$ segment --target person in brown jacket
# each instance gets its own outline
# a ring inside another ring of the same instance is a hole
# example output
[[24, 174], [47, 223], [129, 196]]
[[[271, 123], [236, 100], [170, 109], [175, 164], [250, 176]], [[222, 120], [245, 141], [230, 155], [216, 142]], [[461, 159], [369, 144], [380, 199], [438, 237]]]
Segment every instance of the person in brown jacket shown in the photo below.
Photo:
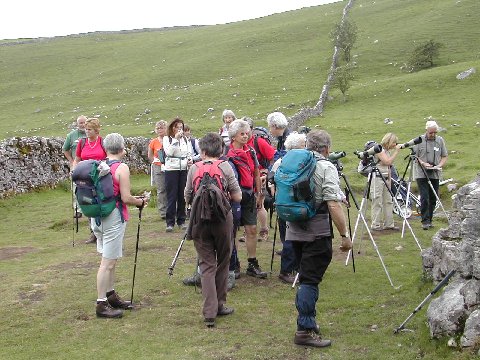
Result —
[[[198, 256], [201, 275], [203, 301], [203, 314], [206, 327], [214, 327], [216, 317], [233, 313], [234, 309], [226, 306], [228, 270], [232, 248], [233, 218], [228, 199], [237, 202], [241, 202], [242, 194], [234, 173], [229, 163], [218, 159], [222, 154], [222, 138], [216, 133], [207, 133], [199, 142], [202, 160], [192, 165], [188, 172], [186, 187], [184, 192], [186, 204], [192, 203], [191, 217], [187, 233], [187, 239], [193, 239]], [[207, 172], [214, 175], [213, 180], [214, 184], [218, 180], [218, 187], [211, 183], [207, 186], [198, 185]], [[208, 206], [209, 199], [217, 204], [219, 209]]]

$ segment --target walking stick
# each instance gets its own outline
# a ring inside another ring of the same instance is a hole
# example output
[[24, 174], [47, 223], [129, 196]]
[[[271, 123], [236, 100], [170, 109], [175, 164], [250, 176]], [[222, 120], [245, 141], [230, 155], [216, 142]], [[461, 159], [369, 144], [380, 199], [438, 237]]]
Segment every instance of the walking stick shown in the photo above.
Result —
[[185, 233], [185, 235], [182, 240], [179, 246], [173, 259], [172, 263], [168, 269], [169, 270], [168, 273], [169, 277], [173, 276], [173, 272], [177, 261], [182, 248], [185, 241], [187, 237], [187, 233]]
[[450, 278], [455, 274], [456, 270], [454, 269], [448, 273], [445, 277], [430, 293], [415, 309], [407, 318], [398, 328], [394, 330], [394, 334], [396, 334], [403, 329], [406, 324], [422, 307], [434, 294], [444, 286], [445, 286]]
[[134, 262], [133, 276], [132, 283], [131, 296], [130, 305], [133, 306], [133, 300], [134, 288], [136, 271], [137, 261], [138, 250], [139, 246], [140, 230], [141, 218], [143, 207], [143, 206], [139, 208], [139, 218], [137, 230], [136, 242], [136, 246]]
[[[72, 247], [76, 246], [75, 245], [75, 222], [74, 218], [76, 218], [77, 207], [76, 209], [77, 204], [75, 202], [75, 208], [73, 208], [72, 227]], [[73, 183], [73, 180], [71, 177], [71, 182], [72, 200], [72, 205], [74, 202]], [[78, 231], [78, 218], [76, 219], [77, 227], [77, 233]]]
[[271, 262], [270, 267], [270, 274], [272, 273], [273, 269], [273, 263], [275, 252], [275, 246], [277, 233], [278, 223], [278, 215], [276, 218], [275, 225], [274, 236], [272, 248]]
[[[348, 187], [346, 187], [345, 190], [346, 199], [348, 204], [347, 208], [348, 228], [350, 239], [352, 239], [351, 219], [350, 214], [350, 203], [349, 199], [350, 191]], [[355, 273], [354, 253], [353, 248], [353, 241], [352, 244], [352, 252], [351, 250], [352, 264], [353, 272]]]

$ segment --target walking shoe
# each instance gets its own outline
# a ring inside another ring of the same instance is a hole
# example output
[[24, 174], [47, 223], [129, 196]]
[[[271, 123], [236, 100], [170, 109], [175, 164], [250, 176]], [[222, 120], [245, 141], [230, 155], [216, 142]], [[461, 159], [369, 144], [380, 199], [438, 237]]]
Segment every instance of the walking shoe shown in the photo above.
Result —
[[295, 344], [299, 345], [317, 347], [326, 347], [331, 345], [331, 340], [326, 339], [322, 339], [319, 335], [316, 334], [314, 329], [309, 330], [302, 330], [296, 331], [294, 341]]
[[293, 284], [295, 279], [295, 277], [290, 274], [280, 273], [278, 277], [282, 282], [289, 284]]
[[205, 325], [209, 328], [211, 328], [215, 327], [215, 319], [213, 318], [205, 318], [204, 321]]
[[249, 261], [248, 268], [247, 266], [246, 273], [247, 275], [259, 278], [267, 278], [267, 272], [263, 272], [259, 265], [257, 260], [253, 261]]
[[391, 227], [386, 227], [385, 230], [394, 231], [398, 231], [401, 229], [397, 226], [393, 226]]
[[235, 310], [224, 305], [219, 309], [218, 308], [217, 316], [226, 316], [232, 314], [234, 311]]
[[107, 297], [107, 301], [110, 306], [115, 309], [122, 309], [127, 310], [127, 309], [131, 310], [133, 307], [131, 303], [131, 301], [124, 301], [115, 291], [114, 293]]
[[187, 225], [185, 224], [179, 224], [178, 227], [182, 230], [187, 230]]
[[85, 243], [86, 244], [96, 243], [97, 239], [94, 233], [92, 231], [89, 238], [89, 239], [86, 240]]
[[422, 223], [422, 228], [423, 230], [427, 230], [430, 229], [431, 226], [427, 223]]
[[119, 309], [114, 309], [109, 305], [108, 301], [102, 301], [97, 303], [96, 308], [96, 313], [97, 317], [108, 318], [121, 318], [123, 315], [123, 310]]
[[166, 232], [173, 232], [173, 226], [167, 226], [166, 228]]
[[234, 271], [230, 272], [229, 272], [227, 280], [227, 291], [229, 291], [235, 287], [235, 282], [236, 284], [235, 278], [236, 280]]
[[257, 237], [258, 242], [265, 241], [269, 240], [268, 239], [268, 229], [264, 229], [259, 231], [258, 238]]
[[189, 286], [196, 286], [201, 287], [201, 278], [200, 274], [196, 273], [193, 276], [183, 279], [183, 284]]

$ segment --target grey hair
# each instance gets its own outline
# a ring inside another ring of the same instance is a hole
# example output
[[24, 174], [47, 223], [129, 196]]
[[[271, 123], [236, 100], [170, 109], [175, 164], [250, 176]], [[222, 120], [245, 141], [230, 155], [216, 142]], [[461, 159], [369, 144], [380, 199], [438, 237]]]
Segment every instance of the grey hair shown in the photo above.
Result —
[[105, 149], [107, 153], [109, 153], [113, 155], [116, 155], [122, 152], [125, 148], [125, 142], [123, 136], [117, 133], [109, 133], [103, 140], [103, 144]]
[[229, 125], [228, 134], [231, 139], [235, 137], [240, 131], [244, 131], [246, 132], [250, 131], [250, 128], [247, 122], [243, 120], [238, 119], [236, 120], [235, 120]]
[[225, 109], [222, 114], [222, 120], [227, 116], [232, 116], [235, 121], [236, 117], [233, 111], [228, 109]]
[[282, 128], [282, 129], [287, 127], [288, 126], [288, 122], [284, 114], [280, 112], [273, 112], [267, 116], [267, 122], [269, 127]]
[[163, 120], [160, 120], [156, 122], [155, 126], [158, 127], [164, 127], [166, 128], [168, 124], [167, 121]]
[[240, 119], [246, 121], [250, 127], [252, 130], [254, 126], [254, 122], [253, 121], [250, 117], [244, 116]]
[[310, 150], [315, 151], [320, 153], [321, 152], [326, 148], [331, 146], [331, 136], [324, 130], [313, 130], [307, 134], [307, 144], [306, 146], [308, 150]]
[[201, 151], [205, 153], [205, 155], [211, 157], [215, 158], [219, 158], [222, 154], [223, 140], [217, 133], [209, 132], [199, 139], [199, 146]]
[[286, 150], [297, 149], [301, 149], [305, 148], [306, 142], [306, 135], [302, 133], [295, 132], [291, 132], [287, 137], [284, 144]]
[[435, 120], [430, 120], [426, 122], [425, 129], [434, 128], [437, 130], [439, 129], [439, 127]]

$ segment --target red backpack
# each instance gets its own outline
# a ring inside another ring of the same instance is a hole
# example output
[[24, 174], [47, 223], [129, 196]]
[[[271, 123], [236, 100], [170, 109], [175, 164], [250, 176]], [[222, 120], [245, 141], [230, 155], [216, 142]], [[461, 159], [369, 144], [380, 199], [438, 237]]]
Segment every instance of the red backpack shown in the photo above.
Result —
[[217, 160], [213, 161], [202, 161], [195, 164], [197, 168], [192, 182], [193, 186], [193, 193], [195, 194], [198, 190], [201, 185], [212, 183], [216, 185], [222, 192], [225, 192], [227, 184], [223, 173], [219, 166], [220, 163], [224, 162], [224, 160]]
[[233, 149], [232, 147], [228, 150], [227, 156], [230, 162], [234, 164], [238, 174], [238, 181], [241, 188], [251, 190], [254, 186], [254, 181], [253, 170], [250, 165], [249, 161], [248, 156], [251, 156], [253, 162], [255, 165], [256, 157], [255, 150], [250, 147], [248, 151], [241, 149]]

